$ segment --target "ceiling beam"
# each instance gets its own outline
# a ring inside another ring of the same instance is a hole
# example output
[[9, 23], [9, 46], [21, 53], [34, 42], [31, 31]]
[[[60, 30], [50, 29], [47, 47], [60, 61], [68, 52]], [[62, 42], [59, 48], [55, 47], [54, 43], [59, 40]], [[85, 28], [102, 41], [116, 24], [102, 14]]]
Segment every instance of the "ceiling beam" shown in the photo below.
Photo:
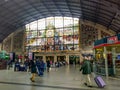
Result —
[[[28, 12], [28, 10], [26, 9], [18, 3], [14, 1], [14, 2], [18, 7], [21, 11], [22, 10], [21, 12], [26, 14], [26, 16], [27, 14], [29, 18], [30, 16], [33, 20], [33, 21], [38, 19], [36, 18], [38, 17], [36, 17], [30, 14], [32, 13]], [[26, 5], [26, 7], [27, 7], [27, 6]]]
[[46, 2], [49, 3], [47, 1], [41, 0], [43, 1], [40, 0], [42, 5], [44, 6], [42, 7], [45, 7], [48, 12], [50, 16], [56, 16], [51, 13], [52, 11], [51, 12], [48, 6], [50, 5], [46, 4]]
[[[97, 23], [99, 18], [100, 8], [100, 4], [96, 3], [95, 15], [94, 13], [95, 17], [95, 21], [97, 22], [94, 23]], [[100, 0], [97, 1], [100, 2]]]
[[[84, 18], [85, 17], [87, 13], [88, 17], [90, 15], [95, 17], [94, 14], [94, 12], [92, 12], [89, 10], [83, 10], [84, 14]], [[98, 17], [104, 18], [109, 21], [110, 19], [107, 18], [103, 15]], [[98, 21], [99, 21], [99, 20], [98, 19]]]
[[84, 12], [82, 6], [83, 6], [83, 2], [84, 1], [80, 0], [80, 3], [79, 1], [80, 5], [81, 17], [80, 17], [83, 21], [84, 19]]
[[55, 0], [52, 0], [58, 11], [61, 15], [61, 16], [65, 16], [64, 15], [60, 9], [58, 5], [57, 5]]
[[25, 0], [30, 6], [31, 4], [31, 7], [35, 9], [40, 15], [41, 16], [44, 18], [45, 18], [45, 15], [44, 14], [39, 11], [41, 10], [39, 10], [34, 6], [33, 5], [29, 0]]
[[[2, 15], [0, 14], [0, 17], [2, 17], [2, 20], [0, 20], [0, 22], [11, 25], [11, 26], [16, 27], [12, 22], [14, 21], [13, 18], [15, 19], [15, 18], [17, 18], [17, 14], [12, 11], [8, 8], [2, 5], [0, 6], [0, 8], [4, 8], [9, 13], [10, 12], [11, 13], [12, 12], [12, 14], [14, 14], [14, 16], [13, 17], [10, 17], [8, 18], [6, 17], [6, 15]], [[11, 20], [11, 22], [7, 20]], [[9, 14], [9, 15], [11, 15]]]
[[68, 4], [68, 0], [65, 0], [65, 2], [68, 8], [69, 12], [71, 15], [71, 17], [73, 17], [70, 7], [69, 2]]
[[109, 23], [107, 27], [109, 29], [114, 22], [118, 15], [118, 13], [116, 12]]

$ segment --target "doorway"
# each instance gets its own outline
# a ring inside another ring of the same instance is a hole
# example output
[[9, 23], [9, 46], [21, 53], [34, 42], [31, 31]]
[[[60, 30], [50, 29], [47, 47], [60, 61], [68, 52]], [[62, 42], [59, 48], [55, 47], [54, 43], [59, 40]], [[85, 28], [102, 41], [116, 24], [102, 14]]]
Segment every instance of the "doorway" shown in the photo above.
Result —
[[43, 60], [43, 56], [35, 56], [36, 59]]
[[50, 60], [53, 64], [54, 62], [54, 56], [46, 56], [46, 61]]
[[80, 57], [77, 55], [70, 55], [69, 58], [69, 64], [74, 64], [77, 65], [75, 64], [80, 64]]
[[66, 61], [66, 57], [64, 56], [57, 56], [57, 61], [62, 61], [60, 62], [65, 61]]

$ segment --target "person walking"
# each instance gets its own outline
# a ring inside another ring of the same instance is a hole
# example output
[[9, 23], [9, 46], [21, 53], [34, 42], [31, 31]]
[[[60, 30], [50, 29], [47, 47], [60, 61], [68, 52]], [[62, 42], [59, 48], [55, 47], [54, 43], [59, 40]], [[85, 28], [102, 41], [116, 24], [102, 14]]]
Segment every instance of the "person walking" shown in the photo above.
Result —
[[92, 85], [91, 78], [90, 78], [92, 71], [93, 73], [92, 63], [90, 62], [91, 58], [91, 56], [90, 55], [86, 55], [85, 57], [84, 55], [84, 60], [82, 65], [80, 69], [80, 71], [82, 71], [83, 76], [85, 80], [84, 84], [88, 86], [88, 87], [92, 87]]
[[50, 60], [48, 60], [46, 61], [47, 65], [47, 72], [49, 72], [51, 64], [50, 66]]
[[35, 78], [36, 72], [37, 71], [36, 68], [36, 64], [34, 60], [32, 60], [30, 61], [31, 71], [32, 75], [30, 79], [32, 82], [35, 82]]

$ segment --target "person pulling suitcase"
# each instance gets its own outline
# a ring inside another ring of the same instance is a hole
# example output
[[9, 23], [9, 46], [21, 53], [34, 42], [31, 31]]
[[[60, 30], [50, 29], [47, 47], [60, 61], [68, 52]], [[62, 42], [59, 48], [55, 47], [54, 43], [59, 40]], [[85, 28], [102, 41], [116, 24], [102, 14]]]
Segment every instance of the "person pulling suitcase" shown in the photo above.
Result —
[[92, 86], [91, 78], [90, 78], [92, 71], [93, 73], [92, 63], [90, 62], [91, 58], [91, 56], [89, 55], [85, 55], [84, 58], [83, 63], [80, 69], [80, 71], [82, 71], [83, 76], [85, 80], [84, 84], [89, 87], [93, 87]]

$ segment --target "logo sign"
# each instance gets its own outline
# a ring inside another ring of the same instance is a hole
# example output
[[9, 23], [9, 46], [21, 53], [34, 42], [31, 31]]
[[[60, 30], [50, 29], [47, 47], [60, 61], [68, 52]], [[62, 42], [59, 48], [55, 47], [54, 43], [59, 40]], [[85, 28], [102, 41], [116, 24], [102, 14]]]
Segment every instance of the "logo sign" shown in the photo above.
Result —
[[107, 43], [112, 44], [118, 42], [118, 40], [117, 36], [113, 36], [111, 37], [110, 37], [107, 39]]

